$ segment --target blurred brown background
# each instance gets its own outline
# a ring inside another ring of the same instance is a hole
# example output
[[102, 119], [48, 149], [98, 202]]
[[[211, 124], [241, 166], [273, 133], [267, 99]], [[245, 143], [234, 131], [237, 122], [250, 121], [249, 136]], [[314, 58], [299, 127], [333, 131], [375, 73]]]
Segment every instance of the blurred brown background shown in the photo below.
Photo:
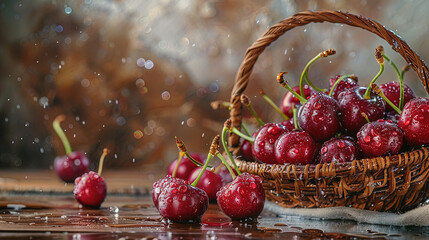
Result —
[[[74, 150], [81, 150], [87, 153], [95, 166], [103, 148], [107, 147], [113, 151], [104, 165], [109, 168], [131, 168], [162, 169], [177, 156], [174, 136], [180, 137], [191, 151], [206, 152], [213, 136], [219, 132], [228, 114], [225, 110], [214, 111], [210, 107], [210, 102], [217, 99], [228, 100], [234, 78], [245, 51], [269, 26], [301, 10], [343, 10], [373, 18], [401, 36], [424, 59], [429, 59], [429, 48], [424, 45], [429, 36], [426, 18], [429, 1], [368, 1], [348, 1], [344, 0], [310, 1], [287, 0], [255, 1], [150, 0], [144, 1], [62, 1], [48, 0], [44, 1], [0, 1], [0, 168], [50, 168], [55, 155], [64, 155], [64, 149], [52, 128], [52, 121], [60, 113], [68, 117], [62, 124]], [[261, 87], [278, 103], [285, 92], [275, 82], [276, 73], [288, 70], [291, 83], [295, 85], [306, 62], [319, 52], [331, 48], [337, 49], [337, 55], [318, 62], [310, 69], [310, 76], [317, 85], [327, 87], [329, 78], [337, 74], [355, 73], [362, 84], [366, 84], [379, 70], [373, 56], [374, 48], [383, 43], [388, 55], [401, 67], [406, 63], [379, 38], [362, 30], [336, 24], [312, 24], [288, 32], [262, 54], [253, 73], [247, 94], [266, 121], [280, 119], [256, 93]], [[421, 96], [427, 96], [416, 74], [409, 71], [404, 80]], [[379, 82], [397, 80], [393, 70], [388, 65]]]

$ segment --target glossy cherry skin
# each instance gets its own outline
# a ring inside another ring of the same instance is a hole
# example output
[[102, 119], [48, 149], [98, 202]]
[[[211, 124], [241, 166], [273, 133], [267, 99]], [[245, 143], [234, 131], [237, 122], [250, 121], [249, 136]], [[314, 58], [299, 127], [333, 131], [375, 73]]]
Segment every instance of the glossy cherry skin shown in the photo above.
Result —
[[[195, 164], [185, 156], [184, 156], [181, 161], [176, 173], [175, 177], [187, 180], [195, 168], [199, 167]], [[177, 159], [171, 163], [168, 168], [167, 173], [168, 175], [172, 175], [178, 160]], [[191, 153], [190, 155], [197, 161], [203, 164], [203, 160], [205, 158], [201, 155], [197, 153]]]
[[274, 145], [279, 136], [288, 131], [283, 125], [275, 123], [267, 123], [258, 131], [254, 142], [252, 146], [252, 153], [254, 157], [262, 162], [267, 163], [276, 163], [274, 153], [274, 149], [275, 149]]
[[339, 131], [340, 127], [340, 122], [339, 117], [340, 109], [337, 101], [327, 95], [323, 93], [317, 93], [312, 95], [307, 101], [300, 109], [298, 117], [299, 126], [304, 130], [308, 132], [315, 141], [323, 141], [329, 139], [335, 135]]
[[[333, 91], [332, 98], [333, 98], [338, 101], [338, 98], [339, 94], [352, 88], [356, 86], [359, 86], [356, 80], [351, 78], [345, 78], [339, 82]], [[330, 81], [330, 90], [331, 90], [334, 84], [341, 76], [342, 75], [338, 75], [334, 77], [336, 78], [331, 78]]]
[[254, 161], [254, 158], [252, 152], [252, 143], [251, 143], [247, 140], [243, 140], [243, 141], [240, 146], [240, 151], [242, 155], [246, 161]]
[[370, 95], [370, 99], [364, 99], [365, 87], [355, 87], [339, 94], [339, 104], [341, 111], [341, 126], [345, 129], [347, 134], [355, 135], [359, 131], [361, 127], [367, 123], [366, 119], [362, 116], [362, 112], [366, 114], [371, 122], [383, 118], [384, 114], [385, 106], [385, 101], [380, 97], [372, 92]]
[[61, 156], [57, 156], [54, 161], [54, 169], [57, 174], [63, 181], [68, 182], [74, 182], [76, 178], [81, 176], [85, 173], [90, 172], [90, 163], [87, 157], [83, 153], [79, 152], [72, 152], [68, 155]]
[[319, 163], [340, 163], [349, 162], [356, 159], [359, 159], [360, 155], [360, 150], [356, 142], [348, 139], [340, 138], [333, 138], [323, 143], [319, 153]]
[[262, 185], [262, 181], [260, 177], [252, 174], [244, 173], [235, 178], [232, 182], [221, 188], [217, 195], [218, 197], [217, 201], [220, 208], [225, 214], [233, 220], [249, 220], [256, 219], [262, 211], [265, 203], [265, 193]]
[[312, 163], [316, 153], [316, 143], [313, 139], [307, 132], [303, 131], [291, 131], [293, 132], [288, 132], [279, 137], [275, 144], [275, 158], [278, 164], [282, 164], [286, 163], [303, 165]]
[[364, 154], [369, 157], [383, 156], [388, 154], [395, 155], [399, 153], [402, 147], [404, 139], [404, 134], [397, 124], [390, 121], [386, 121], [380, 118], [379, 120], [365, 124], [357, 134], [358, 143]]
[[[301, 103], [292, 93], [288, 91], [284, 96], [281, 102], [280, 107], [280, 108], [284, 114], [290, 118], [294, 117], [293, 116], [292, 106], [295, 105], [295, 107], [296, 107], [302, 104]], [[307, 85], [303, 85], [304, 97], [307, 99], [313, 92], [314, 94], [314, 90]], [[299, 94], [300, 94], [300, 90], [298, 85], [292, 88], [292, 89]]]
[[161, 179], [160, 179], [153, 184], [152, 197], [152, 199], [156, 208], [158, 209], [158, 199], [161, 192], [168, 184], [175, 182], [179, 184], [186, 184], [190, 183], [186, 180], [179, 178], [174, 178], [170, 176], [172, 175], [165, 175], [167, 176]]
[[[380, 84], [380, 88], [384, 94], [395, 106], [399, 107], [400, 93], [400, 86], [399, 82], [392, 81], [381, 85]], [[405, 84], [404, 85], [404, 105], [412, 99], [415, 98], [415, 95], [411, 88]], [[391, 106], [387, 104], [386, 106], [386, 110], [387, 112], [394, 111]]]
[[166, 185], [159, 195], [158, 202], [158, 209], [161, 216], [169, 221], [174, 222], [199, 222], [206, 211], [207, 211], [209, 203], [209, 199], [207, 193], [203, 190], [186, 183], [178, 182], [174, 182]]
[[[207, 170], [206, 170], [198, 182], [196, 186], [197, 187], [205, 191], [209, 197], [209, 201], [216, 201], [216, 194], [220, 189], [223, 185], [223, 182], [221, 176], [211, 171]], [[192, 183], [198, 176], [202, 168], [198, 167], [198, 168], [194, 169], [189, 178], [189, 182]]]
[[288, 131], [293, 131], [295, 128], [293, 118], [290, 118], [292, 119], [282, 121], [281, 125], [285, 126]]
[[74, 191], [73, 192], [77, 201], [82, 205], [86, 207], [99, 208], [101, 204], [104, 200], [106, 196], [107, 192], [107, 187], [105, 182], [103, 178], [96, 173], [92, 171], [88, 173], [84, 173], [81, 177], [76, 178], [75, 183]]
[[412, 146], [419, 146], [425, 144], [429, 144], [429, 99], [418, 97], [409, 101], [404, 107], [400, 116], [398, 123], [399, 127], [403, 130], [405, 135], [405, 139], [408, 144]]

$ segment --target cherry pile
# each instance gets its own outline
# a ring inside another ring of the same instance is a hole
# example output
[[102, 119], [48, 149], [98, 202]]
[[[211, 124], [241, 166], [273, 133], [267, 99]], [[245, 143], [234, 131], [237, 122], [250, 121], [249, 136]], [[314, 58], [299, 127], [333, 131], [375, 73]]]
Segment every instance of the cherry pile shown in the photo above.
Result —
[[[429, 143], [429, 99], [416, 97], [411, 88], [403, 83], [404, 68], [401, 73], [396, 66], [386, 55], [380, 45], [375, 52], [376, 59], [379, 64], [380, 69], [368, 86], [359, 86], [357, 77], [353, 75], [338, 75], [330, 79], [330, 89], [318, 89], [310, 80], [308, 76], [308, 67], [318, 59], [334, 55], [335, 51], [330, 49], [319, 54], [309, 62], [302, 72], [298, 86], [290, 87], [285, 79], [285, 72], [278, 74], [277, 81], [288, 91], [284, 96], [278, 108], [284, 119], [282, 123], [264, 123], [252, 108], [250, 102], [246, 96], [241, 97], [243, 105], [247, 106], [260, 125], [260, 129], [251, 135], [234, 128], [233, 132], [242, 137], [241, 152], [243, 158], [249, 161], [256, 161], [272, 164], [296, 164], [341, 163], [363, 158], [393, 155], [414, 149]], [[392, 81], [378, 86], [374, 83], [380, 76], [384, 70], [384, 58], [388, 61], [396, 71], [399, 81]], [[272, 101], [265, 98], [271, 106]], [[242, 129], [247, 130], [243, 123]]]

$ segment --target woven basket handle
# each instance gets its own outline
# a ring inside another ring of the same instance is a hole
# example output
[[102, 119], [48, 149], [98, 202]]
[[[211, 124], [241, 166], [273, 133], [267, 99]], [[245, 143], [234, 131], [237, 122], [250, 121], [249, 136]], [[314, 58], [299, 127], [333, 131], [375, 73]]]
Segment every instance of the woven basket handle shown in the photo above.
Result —
[[[230, 100], [231, 106], [230, 117], [234, 126], [240, 128], [242, 119], [241, 114], [242, 106], [240, 100], [240, 96], [247, 87], [253, 67], [259, 56], [264, 50], [268, 46], [282, 35], [289, 30], [299, 26], [303, 26], [312, 22], [319, 23], [323, 22], [340, 23], [365, 29], [379, 36], [391, 45], [393, 50], [399, 53], [417, 74], [424, 86], [426, 91], [429, 92], [429, 73], [428, 68], [418, 55], [409, 47], [407, 43], [394, 33], [373, 20], [360, 16], [344, 12], [336, 11], [304, 11], [287, 18], [269, 28], [266, 32], [247, 49], [246, 53], [237, 73]], [[229, 138], [229, 143], [231, 147], [236, 148], [239, 144], [239, 137], [232, 133]]]

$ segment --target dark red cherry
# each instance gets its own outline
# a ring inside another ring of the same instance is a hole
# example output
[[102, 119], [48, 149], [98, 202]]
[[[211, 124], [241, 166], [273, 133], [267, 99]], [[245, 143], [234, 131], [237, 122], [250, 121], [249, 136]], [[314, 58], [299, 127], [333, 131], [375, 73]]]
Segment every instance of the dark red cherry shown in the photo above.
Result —
[[262, 162], [267, 163], [276, 163], [274, 152], [274, 145], [279, 136], [288, 131], [283, 125], [275, 123], [267, 123], [258, 131], [254, 142], [252, 146], [252, 152], [254, 157]]
[[199, 188], [193, 186], [184, 182], [173, 182], [169, 184], [165, 185], [158, 197], [158, 209], [161, 216], [169, 221], [176, 222], [199, 222], [206, 211], [207, 211], [209, 203], [209, 199], [207, 193], [203, 190]]
[[[241, 144], [240, 146], [240, 150], [242, 155], [246, 161], [254, 161], [254, 159], [252, 151], [252, 143], [247, 140], [244, 139]], [[256, 135], [255, 133], [254, 135]]]
[[[346, 77], [338, 83], [334, 90], [333, 89], [332, 98], [333, 98], [338, 101], [338, 97], [340, 93], [348, 90], [356, 86], [359, 86], [357, 82], [357, 78], [354, 78]], [[342, 76], [341, 75], [336, 75], [335, 77], [330, 79], [330, 91], [331, 89], [336, 81]]]
[[[222, 181], [222, 186], [224, 186], [229, 183], [233, 180], [231, 175], [226, 167], [222, 165], [220, 170], [217, 173], [220, 177]], [[236, 176], [237, 175], [238, 175], [236, 171], [233, 168], [232, 170]]]
[[357, 143], [351, 140], [343, 138], [333, 138], [323, 143], [319, 153], [319, 163], [340, 163], [349, 162], [356, 159], [360, 158], [360, 151]]
[[312, 95], [307, 101], [300, 109], [298, 117], [299, 126], [304, 130], [308, 132], [315, 141], [323, 141], [328, 139], [334, 136], [338, 132], [340, 128], [340, 124], [339, 117], [340, 109], [337, 101], [327, 95], [323, 93], [317, 93]]
[[397, 124], [390, 121], [386, 121], [380, 118], [379, 120], [365, 124], [360, 130], [357, 134], [358, 143], [364, 154], [369, 157], [383, 156], [389, 154], [394, 155], [399, 153], [401, 149], [403, 144], [404, 134]]
[[99, 208], [101, 204], [105, 198], [107, 193], [107, 189], [106, 184], [103, 178], [96, 173], [92, 171], [88, 173], [84, 173], [81, 177], [76, 178], [75, 183], [74, 191], [73, 192], [77, 201], [84, 206], [94, 208]]
[[217, 201], [220, 208], [227, 216], [234, 220], [247, 220], [256, 219], [262, 211], [264, 206], [265, 200], [265, 193], [262, 185], [262, 181], [259, 176], [253, 175], [247, 173], [243, 173], [235, 178], [232, 182], [221, 188], [217, 195], [218, 197]]
[[399, 115], [396, 111], [388, 111], [390, 112], [385, 112], [385, 114], [384, 118], [386, 121], [389, 120], [395, 123], [398, 123], [400, 117], [400, 113]]
[[383, 118], [384, 114], [385, 106], [385, 101], [379, 96], [371, 92], [370, 99], [365, 99], [364, 96], [366, 89], [365, 87], [355, 87], [339, 94], [339, 104], [341, 111], [341, 126], [345, 129], [347, 134], [353, 135], [357, 133], [363, 125], [367, 123], [367, 121], [362, 115], [364, 112], [368, 117], [370, 121], [374, 121]]
[[[284, 114], [290, 118], [294, 117], [293, 116], [292, 106], [295, 105], [295, 107], [302, 104], [301, 103], [292, 93], [288, 91], [284, 96], [281, 102], [280, 107], [280, 108]], [[304, 97], [307, 99], [313, 92], [314, 94], [314, 90], [307, 85], [303, 85]], [[298, 85], [292, 88], [292, 89], [299, 94], [300, 94], [300, 90]]]
[[[180, 163], [180, 164], [177, 170], [176, 175], [175, 177], [187, 180], [192, 172], [198, 167], [198, 166], [188, 159], [188, 157], [184, 156]], [[171, 163], [168, 168], [167, 175], [172, 175], [178, 160], [177, 159]], [[197, 161], [203, 164], [203, 160], [205, 158], [201, 155], [197, 153], [190, 153], [191, 156]]]
[[186, 180], [179, 178], [174, 178], [170, 176], [172, 175], [166, 175], [164, 178], [160, 179], [153, 184], [152, 197], [152, 199], [156, 208], [158, 209], [158, 199], [161, 192], [168, 184], [175, 182], [179, 184], [186, 184], [190, 183]]
[[316, 144], [312, 137], [308, 133], [304, 131], [293, 131], [285, 133], [279, 137], [275, 144], [275, 158], [277, 163], [281, 164], [286, 163], [295, 164], [299, 164], [303, 165], [306, 164], [310, 164], [313, 160], [315, 156], [316, 150]]
[[399, 127], [403, 130], [405, 135], [405, 139], [408, 144], [412, 146], [418, 146], [429, 143], [429, 100], [425, 98], [418, 97], [409, 101], [404, 107], [400, 116], [398, 123]]
[[[395, 104], [395, 106], [399, 107], [400, 95], [400, 86], [399, 82], [392, 81], [381, 85], [380, 84], [380, 88], [384, 94], [391, 102]], [[414, 93], [410, 87], [405, 84], [404, 85], [404, 105], [408, 102], [415, 97]], [[391, 106], [387, 104], [386, 107], [386, 111], [394, 111]]]
[[83, 153], [79, 152], [71, 152], [69, 155], [57, 156], [54, 161], [54, 169], [57, 174], [63, 181], [68, 182], [74, 182], [76, 178], [81, 176], [85, 173], [90, 172], [90, 163], [87, 157]]
[[[210, 201], [216, 201], [216, 194], [220, 189], [223, 185], [223, 182], [221, 176], [211, 171], [207, 170], [206, 170], [198, 182], [196, 186], [197, 187], [203, 190], [207, 193], [208, 196]], [[190, 174], [189, 178], [189, 182], [193, 182], [198, 176], [202, 168], [198, 167]]]

